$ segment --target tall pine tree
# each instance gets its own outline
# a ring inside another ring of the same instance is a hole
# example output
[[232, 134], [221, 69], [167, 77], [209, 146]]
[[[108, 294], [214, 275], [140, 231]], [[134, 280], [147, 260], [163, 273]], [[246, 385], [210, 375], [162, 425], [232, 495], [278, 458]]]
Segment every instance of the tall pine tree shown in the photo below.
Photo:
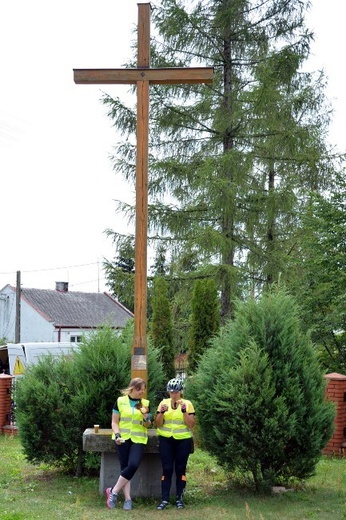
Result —
[[[190, 291], [195, 277], [213, 277], [221, 293], [221, 313], [223, 320], [233, 315], [234, 300], [249, 292], [260, 293], [264, 286], [290, 274], [290, 258], [299, 253], [299, 213], [307, 202], [310, 190], [327, 186], [329, 166], [324, 138], [328, 117], [323, 94], [323, 77], [301, 72], [301, 66], [309, 54], [309, 45], [312, 35], [304, 27], [304, 12], [309, 3], [298, 0], [270, 0], [266, 2], [242, 0], [162, 0], [153, 5], [154, 37], [152, 43], [152, 65], [156, 67], [206, 65], [214, 65], [215, 77], [213, 85], [190, 85], [150, 86], [150, 135], [149, 226], [153, 248], [157, 240], [165, 239], [166, 248], [174, 252], [173, 259], [193, 250], [197, 263], [191, 276]], [[119, 145], [115, 157], [115, 168], [130, 180], [135, 175], [134, 112], [118, 100], [106, 95], [103, 99], [116, 126], [124, 133], [125, 141]], [[118, 209], [127, 212], [131, 211], [128, 205], [119, 203]]]

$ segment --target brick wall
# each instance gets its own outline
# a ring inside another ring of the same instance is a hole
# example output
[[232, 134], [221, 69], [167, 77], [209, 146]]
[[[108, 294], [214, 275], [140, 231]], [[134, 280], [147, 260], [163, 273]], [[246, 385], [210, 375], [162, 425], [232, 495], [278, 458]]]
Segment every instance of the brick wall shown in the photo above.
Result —
[[337, 414], [335, 420], [335, 430], [333, 435], [327, 444], [323, 451], [324, 454], [329, 455], [340, 455], [346, 453], [346, 376], [336, 373], [331, 373], [324, 376], [328, 382], [326, 390], [326, 399], [330, 400], [336, 403]]
[[4, 374], [0, 374], [0, 434], [4, 426], [8, 423], [10, 419], [11, 403], [11, 390], [12, 376]]

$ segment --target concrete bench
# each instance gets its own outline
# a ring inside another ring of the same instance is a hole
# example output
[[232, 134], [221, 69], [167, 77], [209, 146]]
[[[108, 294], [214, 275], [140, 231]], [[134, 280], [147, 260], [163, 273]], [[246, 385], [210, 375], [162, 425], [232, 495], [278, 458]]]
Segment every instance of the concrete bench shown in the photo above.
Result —
[[[135, 475], [131, 481], [131, 493], [133, 498], [140, 497], [161, 498], [161, 483], [162, 469], [158, 443], [158, 437], [155, 429], [148, 429], [148, 441], [141, 464]], [[112, 429], [100, 429], [98, 434], [94, 433], [94, 428], [89, 428], [84, 431], [83, 436], [83, 450], [87, 452], [99, 452], [101, 456], [99, 487], [100, 494], [104, 494], [106, 489], [114, 485], [119, 477], [120, 471], [120, 466], [114, 440], [111, 439], [112, 433]], [[172, 491], [174, 492], [173, 486]]]

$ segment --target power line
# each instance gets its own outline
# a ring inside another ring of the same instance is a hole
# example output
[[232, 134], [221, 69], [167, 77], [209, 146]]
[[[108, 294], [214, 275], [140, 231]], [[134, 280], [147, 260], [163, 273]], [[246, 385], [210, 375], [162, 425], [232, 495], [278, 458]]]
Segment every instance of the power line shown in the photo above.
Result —
[[[76, 265], [59, 267], [42, 269], [28, 270], [24, 270], [20, 272], [24, 273], [45, 272], [50, 271], [65, 269], [69, 269], [76, 268], [85, 267], [99, 264], [99, 262], [95, 262], [91, 263], [85, 264], [80, 264]], [[14, 274], [18, 271], [12, 271], [8, 272], [0, 272], [0, 275], [7, 275]]]

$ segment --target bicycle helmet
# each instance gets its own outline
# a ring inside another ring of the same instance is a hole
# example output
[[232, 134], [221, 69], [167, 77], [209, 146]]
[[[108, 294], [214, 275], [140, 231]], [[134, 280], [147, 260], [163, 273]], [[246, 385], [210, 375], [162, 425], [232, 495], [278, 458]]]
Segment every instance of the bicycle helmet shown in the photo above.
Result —
[[167, 392], [182, 391], [183, 389], [183, 384], [182, 380], [177, 378], [172, 378], [167, 384]]

